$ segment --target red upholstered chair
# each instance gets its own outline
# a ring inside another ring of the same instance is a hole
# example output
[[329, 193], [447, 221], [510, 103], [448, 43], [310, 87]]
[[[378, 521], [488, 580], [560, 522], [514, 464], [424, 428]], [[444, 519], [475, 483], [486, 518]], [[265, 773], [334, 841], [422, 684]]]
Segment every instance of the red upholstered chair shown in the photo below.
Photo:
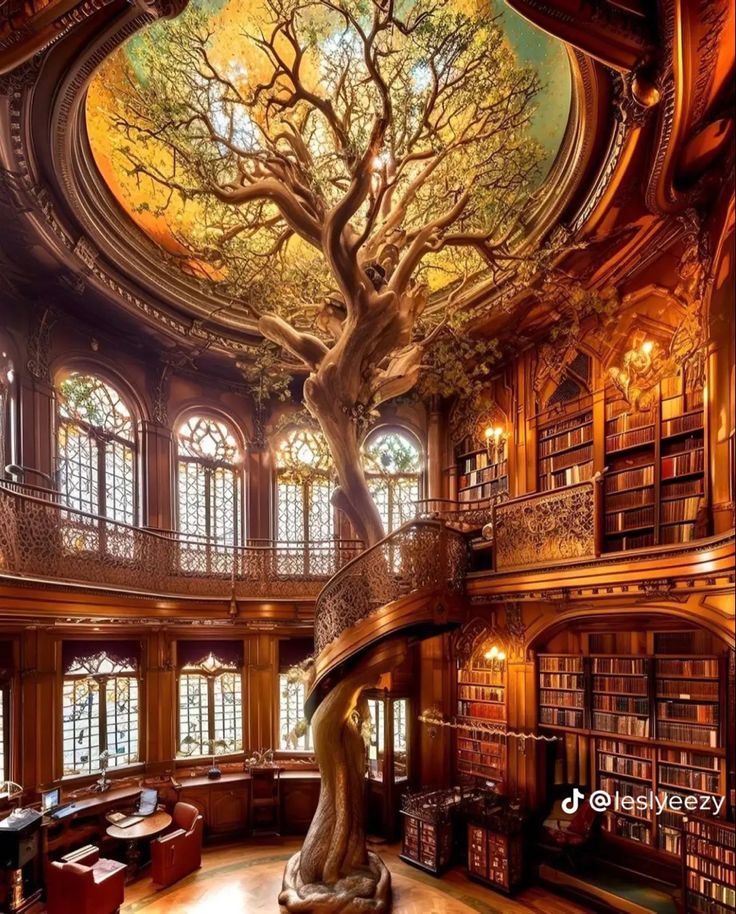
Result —
[[157, 885], [164, 887], [173, 883], [201, 867], [201, 857], [203, 834], [203, 818], [196, 807], [179, 801], [173, 808], [173, 823], [175, 830], [152, 842], [151, 846], [152, 878]]
[[586, 799], [575, 814], [571, 817], [561, 812], [561, 806], [558, 802], [549, 817], [544, 824], [544, 831], [552, 846], [573, 869], [577, 867], [577, 854], [588, 845], [592, 838], [598, 814]]
[[126, 865], [115, 861], [100, 858], [98, 853], [84, 856], [85, 863], [73, 862], [51, 862], [46, 869], [47, 914], [114, 914], [123, 905], [126, 873]]

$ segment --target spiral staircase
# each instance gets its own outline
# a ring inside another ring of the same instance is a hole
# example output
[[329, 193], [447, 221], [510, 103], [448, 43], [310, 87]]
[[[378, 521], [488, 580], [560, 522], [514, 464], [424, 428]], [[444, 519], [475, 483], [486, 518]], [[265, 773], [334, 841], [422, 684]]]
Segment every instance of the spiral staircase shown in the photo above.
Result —
[[460, 624], [462, 617], [462, 599], [467, 556], [466, 538], [461, 532], [439, 518], [419, 519], [408, 522], [342, 567], [327, 583], [318, 596], [315, 608], [315, 674], [306, 702], [307, 716], [311, 716], [331, 687], [369, 651], [393, 636], [400, 635], [406, 638], [426, 638]]

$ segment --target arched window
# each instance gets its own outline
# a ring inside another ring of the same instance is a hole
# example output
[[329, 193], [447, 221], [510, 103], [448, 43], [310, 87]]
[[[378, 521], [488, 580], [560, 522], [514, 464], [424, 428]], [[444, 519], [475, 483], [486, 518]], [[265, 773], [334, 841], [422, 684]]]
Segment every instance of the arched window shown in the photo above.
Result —
[[225, 643], [221, 651], [215, 643], [203, 656], [197, 656], [198, 645], [180, 643], [179, 692], [179, 734], [177, 755], [181, 757], [214, 755], [242, 751], [243, 745], [242, 644]]
[[242, 541], [241, 467], [242, 457], [234, 431], [223, 419], [199, 414], [187, 418], [178, 428], [178, 528], [181, 533], [195, 537], [204, 537], [215, 543], [228, 546], [237, 545]]
[[[335, 484], [332, 461], [326, 441], [319, 431], [308, 429], [291, 429], [276, 448], [276, 538], [279, 543], [304, 545], [305, 549], [280, 551], [280, 569], [286, 571], [285, 563], [293, 562], [293, 574], [307, 573], [319, 574], [323, 564], [329, 561], [330, 551], [306, 547], [310, 544], [329, 543], [335, 536], [335, 511], [331, 499]], [[332, 573], [330, 568], [325, 567], [324, 573]]]
[[365, 466], [369, 488], [378, 508], [386, 533], [391, 532], [414, 517], [416, 512], [415, 503], [420, 497], [421, 454], [414, 440], [406, 434], [395, 430], [379, 432], [368, 439], [364, 448]]
[[59, 488], [63, 499], [72, 508], [130, 524], [136, 522], [135, 471], [136, 450], [134, 420], [129, 408], [120, 394], [113, 386], [93, 375], [72, 372], [59, 384], [58, 461]]
[[137, 646], [126, 652], [122, 647], [102, 648], [96, 643], [89, 646], [64, 643], [64, 671], [62, 701], [63, 739], [63, 771], [64, 775], [93, 773], [99, 770], [103, 759], [110, 768], [131, 764], [139, 761], [139, 691]]

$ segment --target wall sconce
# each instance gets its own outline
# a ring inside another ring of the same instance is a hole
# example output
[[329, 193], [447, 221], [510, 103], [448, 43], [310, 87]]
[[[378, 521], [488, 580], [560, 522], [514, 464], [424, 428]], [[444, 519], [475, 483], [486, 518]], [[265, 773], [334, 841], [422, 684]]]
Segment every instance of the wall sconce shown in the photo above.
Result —
[[636, 339], [634, 346], [623, 354], [622, 368], [612, 367], [608, 371], [612, 382], [629, 405], [642, 409], [648, 409], [651, 404], [652, 391], [662, 377], [665, 366], [657, 355], [655, 342], [645, 339], [637, 344]]
[[492, 670], [494, 671], [503, 672], [506, 660], [506, 653], [498, 648], [495, 644], [489, 650], [484, 653], [484, 659], [489, 662]]
[[504, 458], [505, 447], [507, 435], [504, 429], [500, 426], [492, 427], [490, 426], [485, 428], [484, 435], [489, 463], [500, 463]]

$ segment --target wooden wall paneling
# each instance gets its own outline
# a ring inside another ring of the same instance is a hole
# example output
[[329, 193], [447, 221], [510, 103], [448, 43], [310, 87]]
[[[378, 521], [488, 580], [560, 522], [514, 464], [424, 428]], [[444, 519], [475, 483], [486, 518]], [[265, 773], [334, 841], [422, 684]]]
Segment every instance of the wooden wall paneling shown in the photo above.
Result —
[[[537, 719], [536, 696], [536, 666], [534, 660], [509, 660], [507, 664], [507, 709], [509, 730], [520, 732], [535, 732]], [[536, 806], [543, 791], [543, 785], [540, 781], [539, 776], [543, 750], [538, 743], [532, 740], [523, 742], [510, 736], [507, 741], [507, 790], [510, 795], [518, 795], [532, 808]]]
[[24, 372], [20, 376], [19, 390], [20, 410], [20, 463], [25, 468], [38, 471], [39, 475], [32, 473], [26, 473], [26, 483], [45, 486], [52, 484], [56, 478], [55, 444], [54, 440], [55, 418], [55, 396], [53, 386], [48, 382], [35, 379]]
[[143, 654], [144, 659], [142, 695], [145, 706], [145, 728], [142, 732], [140, 759], [148, 763], [164, 762], [175, 758], [177, 751], [178, 698], [176, 673], [172, 654], [173, 648], [170, 634], [164, 628], [150, 634], [145, 641]]
[[427, 441], [426, 498], [443, 498], [443, 441], [442, 416], [437, 402], [437, 398], [433, 398], [429, 411]]
[[247, 448], [245, 463], [245, 476], [246, 536], [250, 539], [269, 539], [275, 536], [274, 511], [274, 490], [273, 463], [270, 447], [265, 444], [261, 446], [251, 445]]
[[19, 703], [21, 710], [19, 738], [20, 762], [17, 772], [19, 782], [28, 789], [43, 784], [50, 784], [61, 772], [61, 720], [54, 714], [57, 698], [60, 702], [60, 693], [56, 687], [56, 669], [60, 661], [60, 645], [57, 652], [55, 642], [46, 631], [35, 627], [24, 632], [20, 652]]
[[247, 781], [240, 781], [232, 784], [219, 784], [215, 781], [210, 789], [208, 828], [209, 833], [214, 836], [228, 836], [246, 832], [248, 828], [249, 816], [249, 785]]
[[317, 778], [310, 780], [292, 780], [282, 777], [280, 783], [280, 792], [282, 833], [287, 834], [305, 834], [308, 829], [317, 807], [320, 789], [320, 782]]

